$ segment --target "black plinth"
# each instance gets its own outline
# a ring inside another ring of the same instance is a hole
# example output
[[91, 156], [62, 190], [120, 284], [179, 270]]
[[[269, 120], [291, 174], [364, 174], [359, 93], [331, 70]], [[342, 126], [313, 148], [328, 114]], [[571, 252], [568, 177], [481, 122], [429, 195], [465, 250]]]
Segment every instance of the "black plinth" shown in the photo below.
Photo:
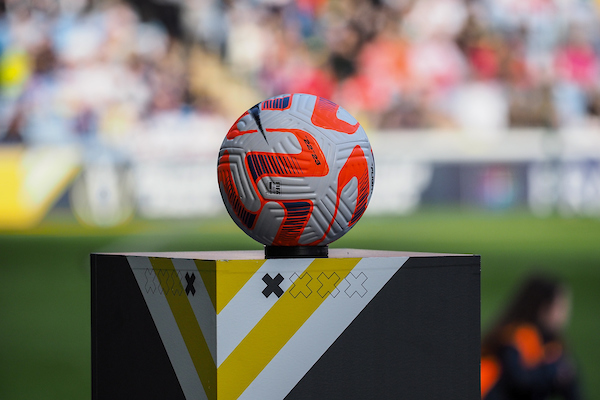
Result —
[[328, 258], [328, 246], [265, 246], [265, 259], [300, 258]]
[[377, 251], [333, 248], [327, 258], [290, 258], [265, 260], [263, 251], [97, 254], [91, 256], [92, 305], [92, 400], [168, 399], [173, 400], [208, 399], [213, 400], [254, 399], [267, 400], [362, 400], [367, 399], [480, 400], [480, 257], [475, 255]]

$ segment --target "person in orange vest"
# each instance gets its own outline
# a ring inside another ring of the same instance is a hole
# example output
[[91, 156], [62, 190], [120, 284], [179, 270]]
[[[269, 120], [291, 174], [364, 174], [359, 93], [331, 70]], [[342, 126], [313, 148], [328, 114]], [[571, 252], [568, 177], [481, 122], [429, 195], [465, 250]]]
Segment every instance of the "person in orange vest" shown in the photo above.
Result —
[[481, 383], [481, 397], [485, 400], [542, 400], [558, 398], [568, 400], [582, 400], [581, 392], [574, 363], [566, 350], [562, 335], [569, 319], [571, 307], [571, 294], [566, 285], [556, 278], [548, 276], [533, 276], [525, 280], [510, 304], [482, 338]]

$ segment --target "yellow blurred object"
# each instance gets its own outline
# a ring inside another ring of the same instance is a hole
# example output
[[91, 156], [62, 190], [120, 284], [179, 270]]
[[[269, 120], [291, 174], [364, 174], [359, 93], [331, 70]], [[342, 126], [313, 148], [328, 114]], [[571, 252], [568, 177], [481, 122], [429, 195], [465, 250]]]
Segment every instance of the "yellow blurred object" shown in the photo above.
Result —
[[27, 81], [31, 73], [31, 61], [27, 53], [15, 49], [6, 51], [0, 60], [0, 81], [4, 89], [12, 90], [21, 86]]
[[12, 147], [0, 147], [0, 229], [25, 229], [35, 226], [47, 213], [54, 203], [78, 174], [80, 167], [80, 153], [78, 149], [71, 147], [45, 147], [28, 149], [18, 146]]
[[225, 115], [230, 119], [235, 121], [239, 115], [251, 106], [263, 100], [263, 95], [242, 79], [231, 74], [231, 73], [216, 54], [212, 54], [205, 51], [198, 47], [194, 47], [190, 56], [190, 84], [191, 88], [194, 93], [202, 93], [214, 99], [219, 111]]

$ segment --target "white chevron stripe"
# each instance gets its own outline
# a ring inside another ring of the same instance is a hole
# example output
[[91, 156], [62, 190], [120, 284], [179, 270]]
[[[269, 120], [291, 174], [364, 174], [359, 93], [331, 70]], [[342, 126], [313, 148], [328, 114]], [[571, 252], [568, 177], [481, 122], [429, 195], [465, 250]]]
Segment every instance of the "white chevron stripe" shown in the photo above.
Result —
[[194, 282], [194, 287], [196, 291], [194, 295], [189, 294], [188, 299], [195, 315], [201, 330], [214, 361], [217, 357], [216, 320], [216, 312], [204, 283], [193, 260], [187, 259], [180, 259], [174, 258], [172, 261], [175, 268], [180, 274], [184, 289], [186, 286], [186, 281], [184, 277], [186, 273], [194, 273], [196, 278]]
[[147, 290], [147, 283], [148, 271], [153, 271], [152, 265], [147, 257], [128, 256], [127, 259], [136, 279], [153, 319], [180, 384], [186, 399], [191, 400], [208, 400], [187, 348], [165, 296], [157, 290], [153, 293], [151, 290]]
[[278, 274], [282, 274], [283, 281], [279, 286], [284, 292], [290, 287], [297, 276], [309, 266], [314, 259], [309, 259], [286, 259], [284, 263], [280, 260], [267, 260], [217, 316], [217, 327], [219, 334], [219, 339], [217, 343], [217, 368], [223, 362], [279, 299], [276, 295], [272, 294], [267, 298], [261, 293], [266, 286], [262, 279], [267, 273], [273, 278]]
[[[250, 400], [275, 400], [284, 398], [344, 331], [406, 261], [409, 257], [399, 257], [395, 258], [372, 258], [362, 259], [352, 271], [357, 271], [350, 280], [346, 279], [337, 287], [340, 291], [335, 297], [329, 296], [280, 351], [249, 386], [239, 398]], [[351, 283], [357, 287], [352, 288]]]

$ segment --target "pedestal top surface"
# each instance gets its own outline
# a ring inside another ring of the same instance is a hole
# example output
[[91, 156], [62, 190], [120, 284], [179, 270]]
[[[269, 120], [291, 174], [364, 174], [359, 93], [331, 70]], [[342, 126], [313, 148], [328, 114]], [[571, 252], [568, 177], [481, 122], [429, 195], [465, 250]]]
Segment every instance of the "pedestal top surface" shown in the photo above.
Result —
[[[106, 255], [138, 256], [151, 257], [174, 258], [209, 260], [251, 260], [264, 259], [265, 255], [263, 250], [243, 250], [241, 251], [193, 251], [171, 252], [136, 252], [114, 253], [95, 253]], [[437, 257], [474, 256], [471, 254], [434, 253], [424, 252], [394, 251], [378, 250], [354, 249], [340, 248], [329, 248], [329, 258], [357, 258], [380, 257]]]

